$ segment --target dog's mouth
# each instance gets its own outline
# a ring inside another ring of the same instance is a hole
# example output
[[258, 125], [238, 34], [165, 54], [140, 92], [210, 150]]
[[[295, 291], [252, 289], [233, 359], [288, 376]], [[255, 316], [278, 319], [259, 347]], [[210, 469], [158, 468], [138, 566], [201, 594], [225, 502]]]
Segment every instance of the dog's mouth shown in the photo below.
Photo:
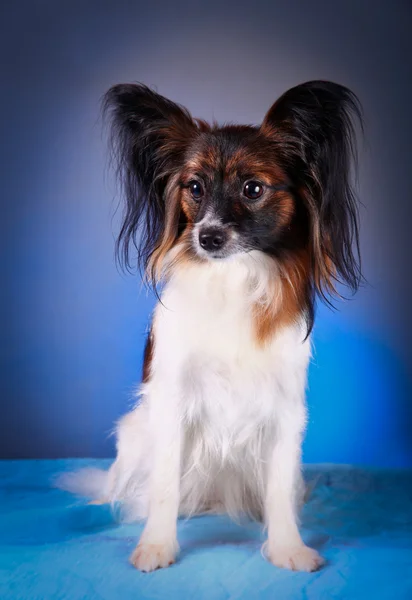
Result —
[[250, 251], [246, 248], [238, 244], [231, 244], [221, 250], [211, 251], [205, 251], [199, 244], [195, 244], [194, 247], [197, 256], [207, 261], [215, 262], [213, 261], [219, 262], [231, 259], [242, 254], [244, 254]]
[[214, 261], [221, 261], [225, 259], [227, 259], [233, 256], [233, 253], [229, 252], [217, 252], [213, 253], [201, 251], [202, 250], [197, 249], [197, 254], [201, 257], [207, 260]]

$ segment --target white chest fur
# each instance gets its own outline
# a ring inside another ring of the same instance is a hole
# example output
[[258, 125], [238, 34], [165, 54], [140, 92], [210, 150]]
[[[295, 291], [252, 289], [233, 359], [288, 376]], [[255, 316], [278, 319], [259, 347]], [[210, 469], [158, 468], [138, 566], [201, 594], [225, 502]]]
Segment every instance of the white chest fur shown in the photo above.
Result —
[[177, 399], [185, 422], [188, 426], [201, 426], [203, 441], [223, 457], [233, 449], [249, 442], [254, 433], [258, 434], [274, 426], [280, 413], [303, 401], [306, 372], [310, 351], [309, 340], [304, 341], [305, 333], [301, 323], [280, 330], [272, 340], [263, 346], [258, 345], [254, 336], [251, 309], [252, 302], [259, 298], [264, 301], [266, 275], [264, 258], [257, 254], [229, 262], [190, 266], [176, 273], [169, 283], [156, 310], [154, 321], [155, 344], [153, 362], [153, 373], [158, 377], [169, 382], [171, 389], [179, 390]]

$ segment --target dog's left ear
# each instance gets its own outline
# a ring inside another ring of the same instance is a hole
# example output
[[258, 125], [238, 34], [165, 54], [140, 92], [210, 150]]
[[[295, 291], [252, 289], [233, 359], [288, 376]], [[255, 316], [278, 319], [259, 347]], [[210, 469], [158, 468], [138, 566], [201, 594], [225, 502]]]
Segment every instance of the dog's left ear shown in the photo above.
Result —
[[328, 295], [336, 293], [335, 283], [340, 281], [346, 284], [355, 292], [362, 278], [360, 266], [358, 215], [356, 198], [351, 185], [351, 168], [357, 166], [356, 142], [356, 125], [358, 120], [362, 131], [362, 111], [358, 98], [347, 88], [331, 82], [312, 81], [294, 87], [281, 96], [269, 110], [261, 126], [261, 131], [275, 142], [279, 152], [280, 160], [297, 194], [301, 197], [306, 205], [310, 222], [310, 240], [315, 290], [328, 302]]
[[103, 99], [103, 111], [110, 124], [110, 138], [112, 154], [125, 198], [125, 208], [122, 226], [117, 242], [117, 255], [126, 267], [130, 267], [129, 254], [130, 245], [134, 245], [137, 251], [138, 263], [143, 270], [147, 270], [150, 262], [155, 263], [155, 257], [165, 253], [172, 244], [178, 233], [179, 215], [179, 204], [176, 197], [172, 200], [166, 196], [167, 185], [182, 164], [185, 152], [192, 138], [199, 133], [199, 127], [186, 109], [161, 95], [142, 84], [118, 84], [109, 89]]

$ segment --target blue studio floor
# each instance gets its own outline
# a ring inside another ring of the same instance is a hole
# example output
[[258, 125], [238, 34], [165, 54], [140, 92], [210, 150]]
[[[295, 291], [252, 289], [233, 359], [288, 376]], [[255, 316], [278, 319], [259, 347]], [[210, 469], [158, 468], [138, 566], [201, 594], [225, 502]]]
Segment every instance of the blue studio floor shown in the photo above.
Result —
[[306, 467], [306, 477], [317, 483], [303, 512], [302, 529], [304, 539], [322, 552], [329, 563], [320, 572], [311, 574], [289, 572], [274, 567], [263, 559], [260, 552], [262, 536], [259, 526], [253, 523], [239, 526], [222, 517], [199, 517], [179, 523], [180, 559], [172, 567], [149, 574], [139, 573], [128, 564], [128, 557], [141, 530], [140, 525], [118, 525], [107, 506], [90, 506], [66, 493], [50, 486], [54, 474], [84, 466], [108, 466], [108, 461], [99, 460], [0, 461], [0, 599], [46, 600], [51, 599], [167, 599], [226, 600], [262, 598], [291, 599], [412, 599], [412, 472], [400, 471], [364, 470], [326, 465]]

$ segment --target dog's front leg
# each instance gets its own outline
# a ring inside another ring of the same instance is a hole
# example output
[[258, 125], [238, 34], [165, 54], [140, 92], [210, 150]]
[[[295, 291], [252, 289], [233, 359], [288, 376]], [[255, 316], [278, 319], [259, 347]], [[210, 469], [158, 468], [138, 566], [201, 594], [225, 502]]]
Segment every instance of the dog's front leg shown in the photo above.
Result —
[[300, 484], [301, 452], [301, 442], [305, 421], [305, 413], [303, 405], [297, 404], [293, 407], [287, 406], [284, 414], [279, 416], [276, 439], [271, 450], [268, 464], [266, 502], [265, 508], [268, 531], [268, 540], [264, 546], [264, 550], [271, 562], [277, 566], [294, 570], [311, 572], [318, 569], [324, 562], [321, 556], [314, 550], [306, 546], [302, 540], [298, 528], [296, 512], [297, 508], [297, 497]]
[[178, 398], [172, 393], [173, 387], [162, 386], [158, 389], [152, 388], [149, 399], [150, 405], [150, 426], [153, 438], [153, 465], [149, 480], [149, 503], [148, 518], [139, 542], [131, 556], [131, 562], [138, 569], [146, 572], [168, 566], [174, 562], [178, 551], [177, 532], [177, 521], [179, 505], [180, 471], [182, 427], [178, 409]]

